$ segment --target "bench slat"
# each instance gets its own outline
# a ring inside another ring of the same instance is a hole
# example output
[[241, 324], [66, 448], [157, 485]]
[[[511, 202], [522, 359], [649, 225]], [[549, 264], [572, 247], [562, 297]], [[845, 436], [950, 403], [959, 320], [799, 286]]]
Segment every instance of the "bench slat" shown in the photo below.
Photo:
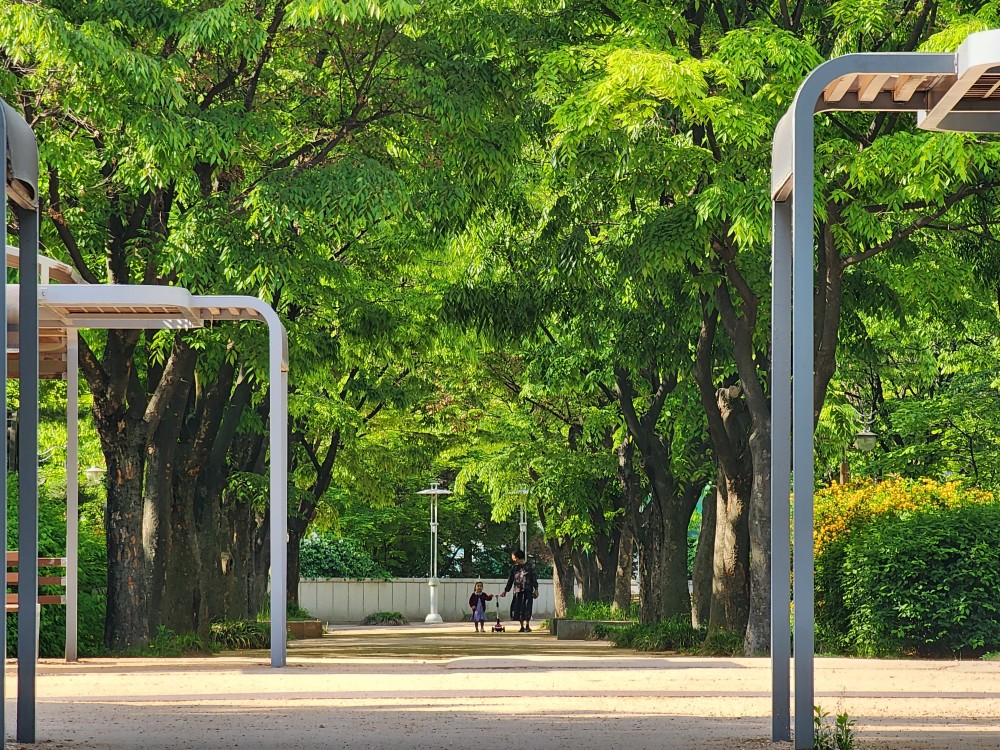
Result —
[[[47, 567], [66, 567], [68, 563], [66, 557], [38, 557], [38, 566]], [[18, 551], [8, 551], [6, 554], [6, 562], [8, 566], [17, 566], [19, 559], [19, 555]]]
[[[65, 596], [61, 595], [38, 595], [37, 600], [38, 604], [65, 604]], [[18, 600], [18, 594], [6, 594], [6, 604], [8, 608], [13, 604], [16, 610]]]

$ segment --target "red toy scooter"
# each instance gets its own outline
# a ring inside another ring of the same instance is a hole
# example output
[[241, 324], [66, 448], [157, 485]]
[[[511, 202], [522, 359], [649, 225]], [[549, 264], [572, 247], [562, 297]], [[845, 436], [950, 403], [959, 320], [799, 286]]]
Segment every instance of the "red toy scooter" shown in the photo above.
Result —
[[499, 607], [499, 595], [495, 595], [496, 603], [496, 618], [495, 622], [491, 628], [491, 632], [496, 633], [501, 633], [505, 632], [505, 626], [501, 623]]

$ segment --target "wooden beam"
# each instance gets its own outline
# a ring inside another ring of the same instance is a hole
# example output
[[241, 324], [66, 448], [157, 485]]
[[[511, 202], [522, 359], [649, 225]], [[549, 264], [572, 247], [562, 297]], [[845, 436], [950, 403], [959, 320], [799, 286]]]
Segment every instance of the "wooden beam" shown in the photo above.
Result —
[[857, 77], [855, 74], [850, 74], [841, 77], [830, 83], [824, 90], [823, 95], [824, 101], [829, 102], [838, 102], [847, 94]]
[[877, 74], [873, 75], [861, 75], [859, 81], [858, 99], [862, 102], [872, 102], [882, 90], [883, 85], [890, 79], [890, 74]]

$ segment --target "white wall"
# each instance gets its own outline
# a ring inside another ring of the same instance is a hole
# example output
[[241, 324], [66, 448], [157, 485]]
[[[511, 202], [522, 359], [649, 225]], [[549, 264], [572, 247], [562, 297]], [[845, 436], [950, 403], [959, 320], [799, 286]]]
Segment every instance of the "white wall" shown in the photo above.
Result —
[[[299, 582], [299, 604], [321, 621], [335, 623], [360, 623], [367, 615], [377, 612], [394, 611], [402, 613], [410, 622], [422, 622], [429, 611], [430, 601], [429, 589], [426, 578], [383, 581], [345, 579], [304, 579]], [[439, 580], [437, 595], [438, 612], [446, 622], [457, 622], [469, 619], [468, 601], [477, 580], [482, 580], [485, 593], [495, 594], [503, 590], [505, 579], [448, 578]], [[551, 617], [554, 611], [554, 595], [552, 579], [539, 580], [539, 596], [533, 604], [533, 621]], [[501, 620], [509, 620], [511, 593], [500, 601]], [[495, 617], [496, 602], [489, 602], [488, 619]]]

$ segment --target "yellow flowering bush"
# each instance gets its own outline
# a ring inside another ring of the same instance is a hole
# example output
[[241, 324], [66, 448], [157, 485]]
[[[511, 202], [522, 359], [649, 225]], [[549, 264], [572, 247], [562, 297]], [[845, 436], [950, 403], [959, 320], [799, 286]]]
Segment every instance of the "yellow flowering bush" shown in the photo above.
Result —
[[881, 482], [857, 481], [816, 492], [815, 517], [816, 582], [816, 636], [821, 650], [870, 656], [891, 653], [951, 654], [980, 651], [1000, 646], [1000, 610], [994, 594], [1000, 584], [1000, 501], [993, 493], [929, 479], [911, 480], [894, 477]]
[[879, 482], [855, 479], [845, 485], [835, 484], [816, 492], [814, 497], [815, 513], [814, 551], [817, 558], [833, 543], [844, 539], [854, 529], [880, 516], [901, 514], [906, 512], [934, 508], [953, 508], [974, 504], [985, 504], [997, 502], [996, 496], [992, 493], [973, 488], [963, 488], [959, 482], [939, 482], [930, 478], [914, 480], [895, 476]]

